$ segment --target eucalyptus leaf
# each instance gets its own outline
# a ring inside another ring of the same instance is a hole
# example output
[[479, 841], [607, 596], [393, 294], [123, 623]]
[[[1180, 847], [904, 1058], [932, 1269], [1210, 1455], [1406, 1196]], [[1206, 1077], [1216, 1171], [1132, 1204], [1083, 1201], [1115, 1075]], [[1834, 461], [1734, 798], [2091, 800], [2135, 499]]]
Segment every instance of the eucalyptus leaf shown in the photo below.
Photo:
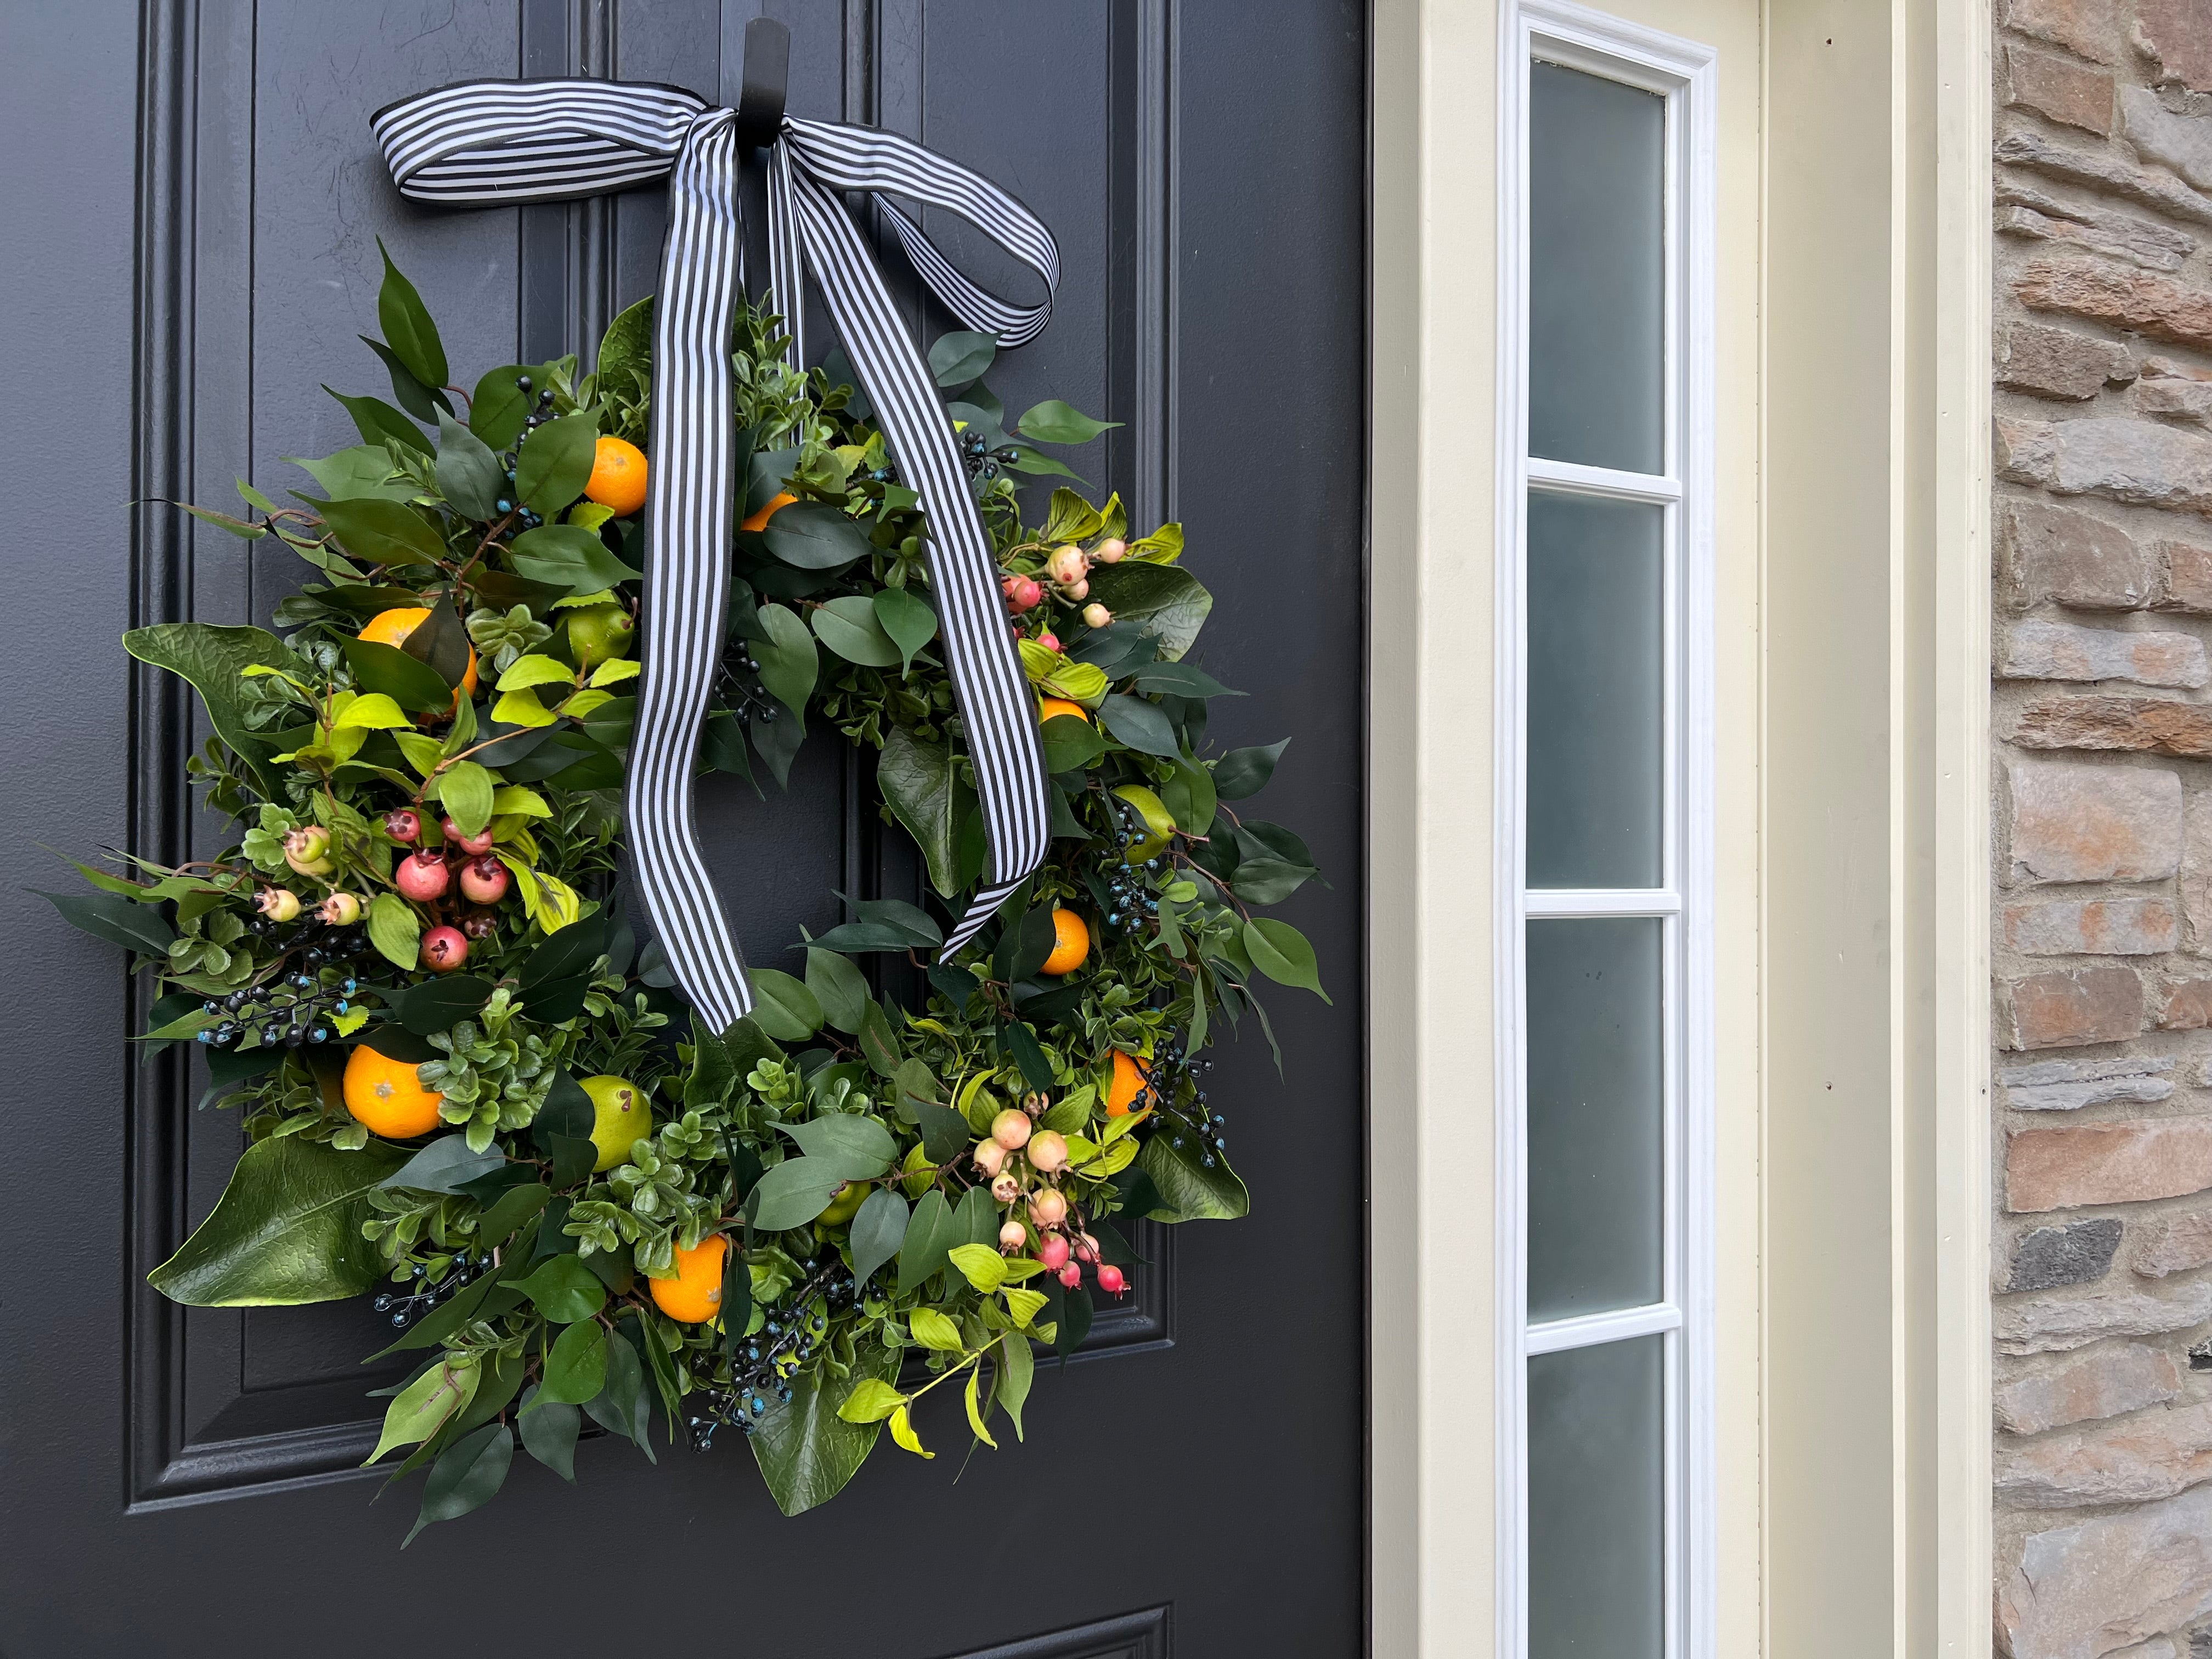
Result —
[[824, 1020], [822, 1006], [804, 981], [774, 969], [755, 969], [750, 973], [757, 999], [752, 1017], [767, 1034], [786, 1042], [801, 1041], [820, 1029]]
[[295, 1135], [255, 1142], [242, 1154], [216, 1206], [175, 1255], [149, 1274], [149, 1284], [173, 1301], [192, 1306], [287, 1305], [340, 1299], [361, 1294], [374, 1286], [384, 1270], [380, 1253], [360, 1233], [368, 1212], [367, 1194], [406, 1161], [402, 1153], [374, 1141], [358, 1152], [345, 1152]]
[[906, 1199], [895, 1188], [885, 1187], [871, 1193], [854, 1218], [850, 1236], [853, 1274], [856, 1284], [865, 1285], [873, 1273], [899, 1253], [911, 1219]]
[[799, 501], [776, 511], [762, 533], [769, 551], [781, 562], [799, 570], [822, 571], [842, 569], [873, 551], [866, 529], [836, 508], [821, 501]]
[[872, 1178], [886, 1171], [896, 1156], [896, 1142], [879, 1119], [852, 1113], [833, 1113], [801, 1122], [782, 1125], [784, 1132], [800, 1146], [807, 1160], [822, 1171], [835, 1170], [843, 1181]]
[[884, 629], [872, 601], [866, 596], [848, 595], [829, 600], [811, 612], [812, 629], [823, 643], [842, 658], [861, 666], [884, 668], [900, 665], [904, 659], [901, 648]]
[[434, 1194], [452, 1194], [474, 1181], [506, 1167], [505, 1155], [495, 1147], [480, 1152], [469, 1148], [463, 1134], [445, 1134], [420, 1150], [378, 1184], [386, 1188]]
[[939, 337], [929, 349], [928, 362], [938, 386], [953, 391], [968, 386], [988, 372], [996, 356], [998, 343], [996, 335], [972, 331], [954, 331]]
[[850, 1176], [836, 1164], [803, 1157], [790, 1158], [769, 1169], [754, 1187], [746, 1204], [747, 1217], [752, 1226], [762, 1231], [779, 1231], [805, 1225], [817, 1218]]
[[827, 1024], [840, 1030], [856, 1035], [871, 995], [866, 980], [849, 960], [833, 951], [812, 945], [806, 951], [805, 985], [815, 996]]
[[915, 655], [935, 637], [939, 626], [938, 616], [927, 602], [908, 589], [887, 588], [878, 589], [871, 600], [879, 627], [899, 651], [902, 674], [910, 669]]

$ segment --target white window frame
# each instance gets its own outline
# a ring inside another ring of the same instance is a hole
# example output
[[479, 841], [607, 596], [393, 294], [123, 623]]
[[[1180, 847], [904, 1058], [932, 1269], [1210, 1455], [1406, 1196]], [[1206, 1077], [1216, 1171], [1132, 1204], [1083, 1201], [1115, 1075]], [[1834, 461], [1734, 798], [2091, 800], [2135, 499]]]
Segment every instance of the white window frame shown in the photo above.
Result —
[[[1528, 1638], [1527, 1369], [1530, 1355], [1653, 1334], [1663, 1336], [1665, 1652], [1669, 1659], [1706, 1659], [1717, 1646], [1714, 1021], [1714, 532], [1717, 55], [1713, 49], [1557, 0], [1509, 0], [1501, 9], [1498, 205], [1496, 836], [1497, 1133], [1498, 1650], [1503, 1659], [1525, 1659]], [[1660, 1304], [1529, 1327], [1527, 1317], [1525, 926], [1531, 916], [1656, 916], [1664, 920], [1663, 1263]], [[1523, 884], [1526, 808], [1526, 501], [1532, 483], [1562, 493], [1658, 504], [1664, 508], [1662, 887], [1645, 891], [1531, 891]], [[1539, 58], [1644, 88], [1667, 98], [1664, 477], [1532, 459], [1528, 454], [1528, 67]]]

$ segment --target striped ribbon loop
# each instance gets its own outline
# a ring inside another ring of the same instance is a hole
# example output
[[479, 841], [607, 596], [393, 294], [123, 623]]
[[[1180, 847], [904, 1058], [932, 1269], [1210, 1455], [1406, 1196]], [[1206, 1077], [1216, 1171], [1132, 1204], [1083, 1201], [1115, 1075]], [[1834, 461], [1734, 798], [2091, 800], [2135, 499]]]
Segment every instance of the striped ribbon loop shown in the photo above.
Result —
[[[418, 94], [377, 112], [371, 125], [398, 188], [410, 199], [455, 205], [507, 205], [585, 198], [669, 179], [672, 201], [655, 315], [648, 570], [642, 599], [645, 653], [625, 803], [635, 886], [679, 986], [714, 1029], [726, 1029], [754, 1006], [739, 951], [701, 854], [692, 801], [696, 751], [721, 653], [738, 481], [732, 427], [731, 325], [741, 286], [742, 222], [732, 114], [678, 87], [586, 80], [460, 82]], [[926, 284], [957, 319], [1012, 347], [1035, 338], [1049, 319], [1058, 249], [1044, 223], [992, 182], [905, 138], [869, 129], [787, 118], [768, 159], [771, 293], [788, 318], [791, 361], [803, 362], [803, 272], [810, 267], [904, 480], [921, 498], [932, 594], [984, 818], [988, 855], [977, 896], [946, 939], [946, 957], [965, 945], [1043, 859], [1050, 837], [1046, 777], [1034, 706], [1007, 625], [993, 550], [935, 384], [858, 228], [836, 191], [893, 193], [960, 214], [1044, 279], [1046, 301], [1023, 308], [982, 290], [951, 265], [911, 216], [884, 199], [878, 205]]]

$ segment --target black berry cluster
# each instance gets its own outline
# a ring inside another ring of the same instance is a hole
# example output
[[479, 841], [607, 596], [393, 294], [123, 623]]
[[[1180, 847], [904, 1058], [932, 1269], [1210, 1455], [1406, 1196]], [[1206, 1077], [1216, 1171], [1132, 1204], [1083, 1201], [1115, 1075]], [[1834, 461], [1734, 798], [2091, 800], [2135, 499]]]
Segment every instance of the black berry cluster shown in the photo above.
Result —
[[[1225, 1115], [1210, 1106], [1202, 1078], [1213, 1068], [1212, 1060], [1194, 1058], [1188, 1053], [1184, 1036], [1180, 1032], [1157, 1048], [1147, 1066], [1147, 1090], [1162, 1108], [1162, 1120], [1174, 1148], [1184, 1151], [1194, 1140], [1203, 1167], [1212, 1168], [1225, 1152]], [[1188, 1080], [1188, 1099], [1182, 1098], [1184, 1081]]]
[[[275, 966], [297, 949], [300, 961], [293, 971], [203, 1002], [203, 1013], [222, 1017], [221, 1023], [197, 1033], [199, 1043], [226, 1049], [240, 1042], [250, 1030], [258, 1032], [261, 1047], [298, 1047], [330, 1042], [336, 1033], [327, 1021], [349, 1012], [360, 984], [347, 965], [368, 946], [361, 925], [331, 927], [305, 918], [289, 926], [256, 918], [249, 930], [271, 939]], [[300, 943], [311, 931], [319, 935], [311, 945]]]
[[777, 1362], [793, 1358], [804, 1364], [826, 1339], [830, 1316], [854, 1301], [860, 1288], [842, 1262], [833, 1255], [819, 1266], [814, 1257], [805, 1262], [809, 1274], [784, 1301], [766, 1309], [763, 1327], [740, 1341], [727, 1387], [709, 1387], [704, 1391], [705, 1412], [688, 1419], [695, 1450], [710, 1451], [716, 1430], [733, 1425], [749, 1437], [773, 1401], [787, 1403], [793, 1393]]
[[[425, 1283], [410, 1294], [384, 1293], [376, 1296], [372, 1305], [377, 1313], [389, 1316], [390, 1322], [395, 1328], [403, 1329], [470, 1284], [495, 1264], [493, 1256], [488, 1253], [474, 1258], [463, 1255], [455, 1257], [444, 1275], [434, 1283]], [[416, 1280], [428, 1280], [428, 1265], [419, 1261], [412, 1264], [411, 1274]]]
[[1020, 452], [1011, 445], [993, 448], [981, 433], [969, 431], [962, 438], [962, 457], [964, 467], [969, 477], [988, 482], [997, 477], [1005, 467], [1018, 459]]
[[[539, 391], [536, 404], [524, 422], [526, 433], [554, 418], [552, 391], [548, 389]], [[517, 513], [518, 524], [524, 529], [534, 528], [544, 522], [540, 515], [526, 507]], [[507, 452], [501, 458], [509, 485], [514, 483], [517, 456], [514, 452]], [[499, 499], [495, 503], [495, 509], [502, 514], [517, 511], [515, 501], [510, 496]], [[530, 375], [517, 376], [515, 383], [517, 389], [526, 393], [532, 390], [533, 383]]]

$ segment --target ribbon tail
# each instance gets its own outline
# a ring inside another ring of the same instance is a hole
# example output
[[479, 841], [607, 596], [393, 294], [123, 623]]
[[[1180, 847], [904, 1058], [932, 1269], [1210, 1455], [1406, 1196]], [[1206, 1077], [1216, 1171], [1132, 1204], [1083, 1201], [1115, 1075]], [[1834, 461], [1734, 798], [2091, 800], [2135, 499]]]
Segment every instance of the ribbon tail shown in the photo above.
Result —
[[834, 323], [908, 485], [920, 495], [928, 531], [926, 551], [957, 710], [974, 768], [988, 848], [984, 885], [942, 948], [946, 958], [974, 938], [1006, 896], [1042, 863], [1050, 842], [1048, 798], [1035, 702], [1014, 649], [991, 546], [933, 382], [860, 232], [842, 204], [802, 168], [794, 168], [793, 196], [805, 252]]
[[722, 651], [736, 483], [729, 343], [743, 240], [737, 154], [727, 110], [702, 116], [686, 143], [671, 183], [669, 224], [656, 308], [651, 444], [657, 475], [647, 507], [650, 554], [643, 592], [643, 670], [624, 800], [634, 883], [677, 982], [714, 1031], [724, 1030], [753, 1006], [742, 959], [700, 851], [693, 805], [694, 758]]
[[783, 317], [787, 338], [786, 360], [793, 368], [804, 368], [805, 358], [804, 328], [804, 271], [793, 195], [792, 167], [788, 144], [780, 139], [768, 152], [766, 167], [769, 278], [769, 293], [774, 308]]

